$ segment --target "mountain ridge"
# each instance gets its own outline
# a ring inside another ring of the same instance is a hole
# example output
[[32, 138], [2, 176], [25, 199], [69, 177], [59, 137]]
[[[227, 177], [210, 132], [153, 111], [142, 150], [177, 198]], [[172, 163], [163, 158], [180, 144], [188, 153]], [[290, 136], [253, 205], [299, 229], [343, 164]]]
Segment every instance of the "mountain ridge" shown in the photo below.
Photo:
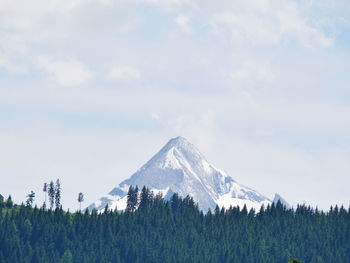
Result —
[[181, 196], [191, 195], [202, 210], [213, 209], [216, 205], [227, 208], [238, 205], [242, 207], [244, 204], [249, 208], [259, 209], [261, 205], [267, 205], [272, 203], [272, 200], [252, 189], [242, 185], [237, 182], [223, 171], [210, 164], [197, 148], [183, 137], [179, 136], [169, 140], [164, 147], [130, 177], [115, 187], [107, 194], [89, 206], [88, 209], [93, 209], [102, 210], [107, 205], [112, 209], [124, 210], [126, 206], [126, 196], [128, 189], [131, 185], [141, 187], [146, 186], [156, 193], [162, 193], [162, 195], [168, 198], [171, 193], [177, 193]]

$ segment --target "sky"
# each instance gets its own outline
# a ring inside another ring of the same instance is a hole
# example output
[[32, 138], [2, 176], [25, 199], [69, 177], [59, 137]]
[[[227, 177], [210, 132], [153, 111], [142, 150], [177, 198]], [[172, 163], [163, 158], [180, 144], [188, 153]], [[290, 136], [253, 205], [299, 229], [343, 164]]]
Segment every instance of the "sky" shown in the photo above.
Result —
[[0, 193], [6, 197], [11, 194], [16, 203], [24, 202], [31, 189], [36, 193], [36, 202], [40, 206], [44, 200], [43, 183], [60, 178], [62, 185], [63, 208], [75, 211], [79, 206], [77, 201], [78, 193], [84, 192], [86, 206], [108, 192], [138, 169], [171, 138], [181, 135], [197, 146], [211, 164], [225, 171], [241, 184], [248, 186], [271, 198], [277, 192], [291, 204], [304, 203], [324, 209], [336, 204], [350, 206], [350, 2], [346, 0], [216, 0], [0, 0]]

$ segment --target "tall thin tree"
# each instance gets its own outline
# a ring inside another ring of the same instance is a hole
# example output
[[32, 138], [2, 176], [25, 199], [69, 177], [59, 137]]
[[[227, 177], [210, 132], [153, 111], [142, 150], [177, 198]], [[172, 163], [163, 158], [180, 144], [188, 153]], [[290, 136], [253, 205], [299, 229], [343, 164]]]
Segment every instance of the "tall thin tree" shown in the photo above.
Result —
[[44, 210], [46, 207], [47, 202], [47, 198], [48, 184], [45, 182], [43, 186], [43, 191], [45, 194], [45, 201], [43, 205]]
[[53, 181], [50, 181], [48, 188], [48, 193], [50, 205], [51, 210], [52, 209], [54, 205], [55, 199], [55, 186]]
[[26, 204], [28, 206], [32, 206], [32, 205], [34, 201], [35, 195], [34, 191], [32, 191], [25, 197], [27, 197]]
[[80, 192], [78, 195], [79, 209], [80, 212], [81, 210], [81, 204], [84, 200], [84, 194]]
[[150, 190], [144, 186], [143, 187], [140, 194], [139, 208], [137, 209], [146, 210], [150, 207]]
[[55, 191], [55, 204], [56, 208], [60, 208], [61, 206], [61, 184], [59, 179], [56, 180]]
[[134, 212], [136, 209], [138, 205], [138, 186], [135, 187], [135, 188], [131, 185], [129, 188], [127, 195], [127, 204], [126, 211], [130, 212]]

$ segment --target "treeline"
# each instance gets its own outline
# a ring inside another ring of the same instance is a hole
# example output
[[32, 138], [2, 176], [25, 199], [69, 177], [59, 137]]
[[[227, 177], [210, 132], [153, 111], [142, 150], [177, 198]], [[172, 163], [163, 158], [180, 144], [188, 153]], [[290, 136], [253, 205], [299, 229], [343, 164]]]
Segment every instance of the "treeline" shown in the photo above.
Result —
[[295, 210], [286, 208], [280, 203], [261, 208], [258, 212], [246, 208], [232, 207], [226, 210], [217, 208], [204, 214], [190, 196], [182, 198], [175, 193], [169, 201], [163, 199], [161, 195], [155, 195], [145, 187], [139, 192], [132, 187], [128, 194], [128, 206], [125, 212], [112, 211], [107, 207], [100, 214], [96, 210], [74, 213], [66, 212], [60, 207], [50, 209], [33, 207], [29, 205], [14, 205], [11, 200], [0, 200], [0, 263], [56, 263], [66, 263], [70, 262], [83, 263], [130, 263], [134, 262], [171, 263], [193, 262], [232, 263], [278, 263], [299, 262], [291, 258], [297, 258], [303, 263], [347, 263], [350, 258], [350, 210], [343, 207], [333, 207], [326, 213], [300, 204]]
[[[48, 206], [51, 210], [54, 208], [60, 208], [62, 207], [61, 200], [62, 190], [61, 183], [59, 179], [57, 179], [55, 183], [52, 180], [48, 183], [44, 182], [42, 190], [43, 191], [45, 196], [45, 200], [42, 205], [41, 208], [44, 210], [46, 210]], [[26, 206], [32, 206], [34, 202], [36, 195], [36, 194], [32, 189], [29, 194], [26, 195], [26, 200], [25, 202]], [[80, 192], [79, 192], [77, 200], [79, 203], [80, 211], [81, 209], [81, 204], [84, 200], [84, 194]], [[6, 206], [10, 205], [10, 207], [13, 203], [11, 195], [10, 194], [7, 200], [8, 204]], [[4, 198], [0, 193], [0, 202], [4, 203]], [[49, 202], [47, 206], [47, 203], [47, 199], [49, 199]]]

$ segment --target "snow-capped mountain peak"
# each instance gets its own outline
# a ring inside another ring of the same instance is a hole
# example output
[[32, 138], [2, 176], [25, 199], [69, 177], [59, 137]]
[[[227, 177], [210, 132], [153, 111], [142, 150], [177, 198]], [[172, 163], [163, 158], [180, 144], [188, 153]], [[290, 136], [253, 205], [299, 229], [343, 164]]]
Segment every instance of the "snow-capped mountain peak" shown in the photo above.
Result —
[[156, 167], [166, 169], [166, 168], [179, 169], [185, 168], [189, 169], [193, 166], [202, 166], [202, 168], [210, 169], [210, 165], [205, 159], [204, 157], [194, 145], [190, 143], [184, 138], [179, 136], [170, 140], [152, 159], [143, 166], [140, 170], [145, 169], [152, 167]]
[[209, 208], [214, 208], [217, 204], [221, 207], [226, 207], [238, 205], [242, 206], [246, 204], [248, 208], [258, 208], [263, 204], [267, 205], [272, 202], [268, 198], [249, 188], [239, 184], [231, 177], [224, 172], [211, 165], [195, 146], [182, 137], [177, 137], [172, 139], [155, 155], [144, 165], [128, 179], [123, 181], [108, 194], [89, 206], [89, 210], [95, 208], [99, 210], [103, 209], [107, 205], [113, 209], [116, 207], [120, 210], [125, 209], [126, 205], [126, 195], [130, 185], [141, 187], [145, 185], [157, 193], [161, 192], [166, 198], [170, 197], [172, 193], [177, 193], [182, 196], [191, 195], [198, 204], [201, 209], [206, 210]]

